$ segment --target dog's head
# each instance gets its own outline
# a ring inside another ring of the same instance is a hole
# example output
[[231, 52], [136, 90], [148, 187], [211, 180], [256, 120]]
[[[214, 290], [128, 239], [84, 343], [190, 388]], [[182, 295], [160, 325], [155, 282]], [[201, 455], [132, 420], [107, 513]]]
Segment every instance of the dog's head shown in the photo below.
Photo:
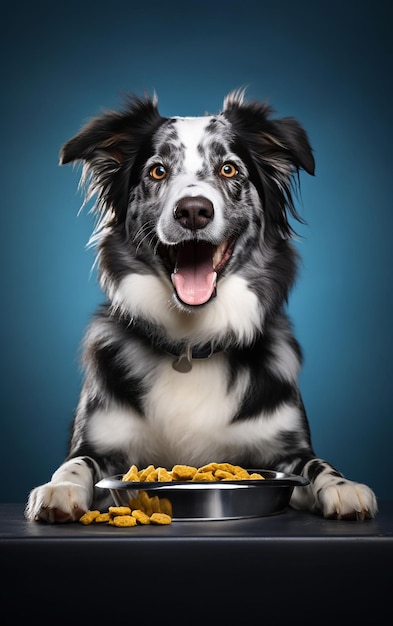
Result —
[[62, 148], [61, 164], [78, 161], [84, 162], [83, 180], [89, 183], [89, 196], [97, 194], [96, 208], [101, 216], [96, 235], [100, 251], [100, 261], [109, 283], [119, 281], [129, 272], [153, 272], [172, 281], [177, 304], [190, 311], [210, 301], [216, 293], [217, 282], [235, 270], [246, 278], [257, 290], [263, 289], [263, 273], [276, 272], [286, 273], [276, 304], [286, 296], [296, 270], [293, 255], [279, 255], [277, 251], [286, 249], [291, 232], [288, 215], [297, 216], [292, 197], [293, 185], [301, 168], [312, 175], [314, 168], [314, 158], [305, 132], [294, 118], [273, 119], [270, 107], [264, 103], [245, 103], [241, 90], [226, 96], [222, 113], [200, 117], [161, 117], [155, 98], [129, 98], [123, 111], [105, 113], [94, 119]]

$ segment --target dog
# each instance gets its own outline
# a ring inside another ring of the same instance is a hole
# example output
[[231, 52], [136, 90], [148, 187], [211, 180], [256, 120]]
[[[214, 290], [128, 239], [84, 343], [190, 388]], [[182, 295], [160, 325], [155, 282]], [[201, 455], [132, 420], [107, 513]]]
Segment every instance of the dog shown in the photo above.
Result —
[[295, 118], [277, 118], [269, 103], [246, 100], [244, 89], [227, 94], [220, 113], [195, 117], [164, 117], [159, 113], [157, 95], [127, 96], [121, 109], [104, 111], [85, 125], [61, 150], [60, 164], [80, 162], [87, 200], [93, 199], [97, 220], [91, 241], [96, 248], [99, 282], [108, 299], [89, 324], [83, 343], [84, 380], [71, 432], [68, 456], [47, 483], [31, 490], [25, 510], [26, 519], [53, 523], [77, 521], [88, 508], [102, 506], [95, 483], [105, 476], [125, 473], [132, 463], [142, 468], [150, 464], [170, 468], [175, 464], [202, 465], [212, 461], [229, 462], [251, 468], [266, 468], [304, 476], [310, 484], [294, 488], [289, 505], [329, 518], [363, 520], [377, 515], [377, 497], [369, 487], [347, 479], [329, 463], [315, 455], [298, 381], [303, 356], [285, 307], [295, 279], [299, 258], [294, 246], [291, 219], [302, 220], [294, 204], [301, 171], [314, 175], [314, 155], [306, 132]]

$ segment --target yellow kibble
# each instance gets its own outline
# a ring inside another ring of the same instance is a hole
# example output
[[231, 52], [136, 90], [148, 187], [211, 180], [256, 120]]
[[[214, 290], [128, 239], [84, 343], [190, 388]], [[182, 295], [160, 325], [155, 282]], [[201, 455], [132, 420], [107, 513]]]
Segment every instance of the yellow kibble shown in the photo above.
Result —
[[130, 507], [124, 506], [110, 506], [108, 510], [113, 516], [128, 515], [132, 512], [131, 511]]
[[185, 465], [174, 465], [172, 469], [172, 473], [173, 477], [177, 480], [184, 481], [191, 480], [197, 471], [196, 467]]
[[95, 523], [108, 523], [111, 519], [112, 517], [110, 513], [108, 512], [104, 513], [100, 513], [95, 519]]
[[100, 511], [98, 510], [89, 510], [79, 518], [79, 521], [83, 524], [87, 525], [91, 523], [100, 515]]
[[113, 517], [112, 521], [115, 526], [122, 527], [130, 527], [134, 526], [138, 523], [137, 522], [136, 518], [131, 515], [119, 515]]
[[150, 516], [150, 520], [152, 524], [163, 525], [167, 525], [171, 523], [171, 518], [169, 515], [162, 513], [154, 513]]
[[137, 509], [132, 511], [132, 516], [136, 519], [139, 524], [150, 524], [150, 516], [148, 515], [143, 511], [139, 509]]

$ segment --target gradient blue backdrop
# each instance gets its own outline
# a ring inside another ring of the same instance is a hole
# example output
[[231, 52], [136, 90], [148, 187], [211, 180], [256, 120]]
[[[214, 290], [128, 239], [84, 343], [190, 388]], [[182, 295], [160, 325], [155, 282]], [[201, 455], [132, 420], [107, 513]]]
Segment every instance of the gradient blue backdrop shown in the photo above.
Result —
[[316, 178], [301, 175], [302, 197], [299, 208], [308, 225], [298, 227], [303, 265], [289, 307], [306, 357], [301, 383], [317, 453], [339, 467], [348, 477], [371, 484], [380, 498], [393, 498], [390, 462], [392, 452], [391, 387], [392, 363], [392, 145], [392, 4], [390, 0], [317, 2], [226, 0], [187, 2], [162, 1], [28, 2], [14, 1], [3, 8], [2, 36], [1, 227], [1, 408], [0, 501], [24, 501], [30, 488], [47, 480], [65, 455], [71, 417], [76, 406], [81, 380], [78, 361], [80, 340], [90, 316], [102, 298], [92, 271], [93, 253], [85, 249], [93, 219], [86, 211], [77, 216], [82, 201], [77, 189], [79, 172], [69, 167], [58, 168], [58, 149], [87, 119], [106, 107], [117, 107], [123, 92], [157, 91], [162, 115], [198, 115], [219, 110], [226, 92], [247, 84], [249, 97], [268, 99], [280, 115], [293, 115], [301, 121], [309, 133], [317, 163]]

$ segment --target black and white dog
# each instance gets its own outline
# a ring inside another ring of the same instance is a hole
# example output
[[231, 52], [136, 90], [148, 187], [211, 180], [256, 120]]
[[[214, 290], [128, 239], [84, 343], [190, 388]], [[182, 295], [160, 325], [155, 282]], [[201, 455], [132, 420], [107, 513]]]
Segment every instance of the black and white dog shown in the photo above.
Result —
[[311, 483], [306, 487], [295, 487], [290, 505], [315, 511], [329, 518], [364, 519], [377, 515], [376, 497], [369, 487], [346, 479], [326, 461], [316, 458], [297, 381], [302, 355], [284, 308], [296, 274], [297, 255], [291, 243], [290, 215], [299, 219], [293, 200], [300, 169], [314, 173], [314, 161], [307, 134], [293, 118], [275, 119], [267, 103], [245, 102], [242, 90], [227, 95], [221, 113], [199, 117], [161, 117], [155, 98], [129, 98], [120, 112], [107, 111], [93, 120], [62, 148], [61, 164], [83, 161], [82, 181], [87, 187], [87, 197], [96, 196], [97, 226], [92, 238], [97, 247], [99, 277], [109, 302], [99, 310], [87, 331], [84, 344], [85, 379], [73, 426], [68, 458], [55, 472], [49, 482], [32, 490], [26, 509], [26, 518], [51, 522], [71, 522], [97, 503], [94, 485], [102, 477], [125, 472], [132, 463], [142, 467], [152, 464], [169, 468], [178, 463], [199, 466], [212, 461], [237, 463], [245, 467], [267, 468], [304, 475]]

